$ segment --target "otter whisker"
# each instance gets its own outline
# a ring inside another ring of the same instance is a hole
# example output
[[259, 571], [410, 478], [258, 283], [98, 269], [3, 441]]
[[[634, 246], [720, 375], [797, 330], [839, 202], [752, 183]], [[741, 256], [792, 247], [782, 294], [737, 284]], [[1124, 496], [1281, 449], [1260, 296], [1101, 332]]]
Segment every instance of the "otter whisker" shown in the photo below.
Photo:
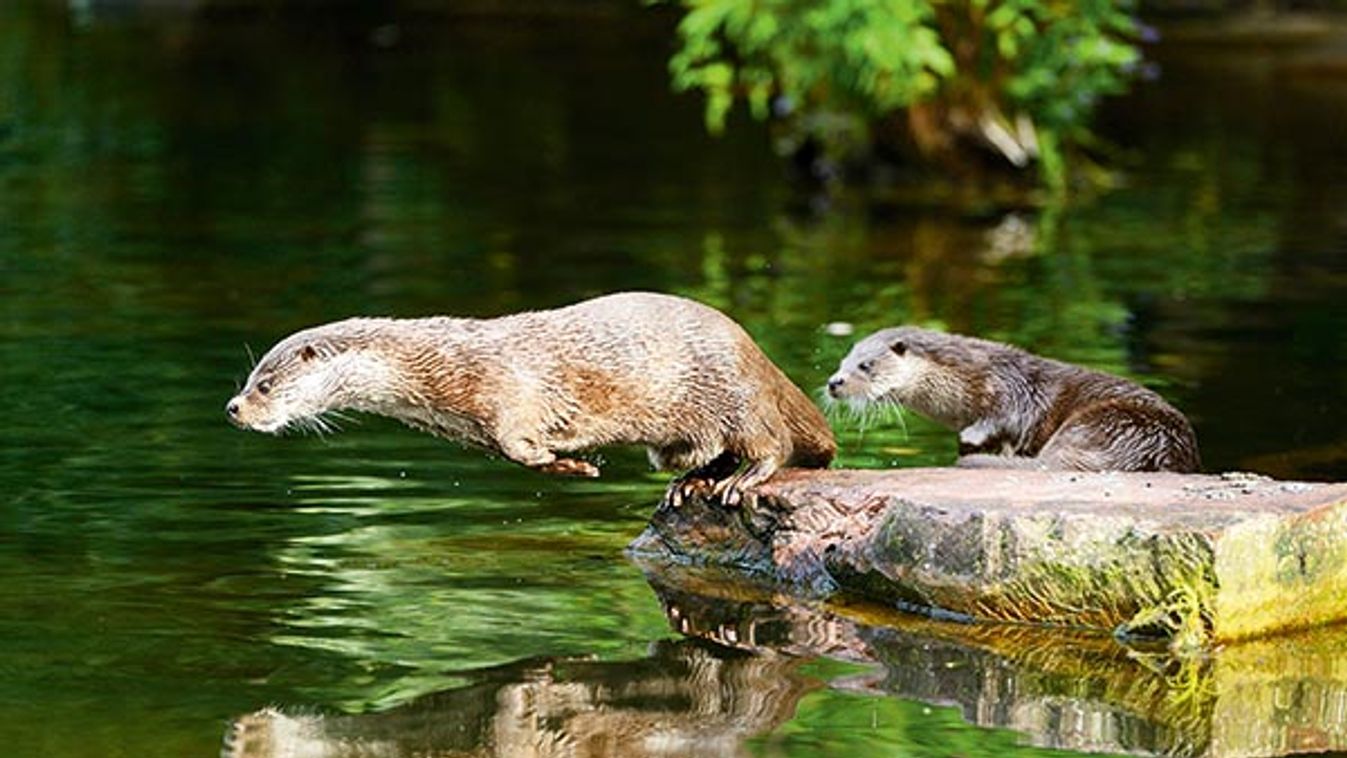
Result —
[[865, 402], [855, 398], [848, 398], [846, 404], [847, 410], [852, 422], [858, 425], [862, 432], [868, 427], [873, 411]]
[[320, 425], [326, 433], [331, 434], [342, 430], [341, 423], [355, 421], [351, 417], [340, 413], [339, 411], [327, 411], [314, 417], [316, 423]]
[[871, 406], [853, 401], [848, 402], [848, 406], [857, 425], [859, 435], [858, 442], [863, 442], [865, 434], [871, 425], [874, 419], [874, 410]]
[[250, 370], [256, 367], [257, 361], [255, 355], [250, 346], [246, 341], [244, 345], [245, 350], [249, 358], [250, 364]]
[[830, 420], [839, 420], [839, 416], [843, 405], [822, 386], [816, 392], [819, 403], [826, 417]]
[[906, 443], [910, 438], [909, 431], [905, 419], [905, 406], [899, 401], [891, 399], [886, 399], [883, 403], [886, 408], [893, 410]]
[[820, 388], [817, 392], [822, 410], [828, 420], [842, 426], [857, 426], [860, 433], [856, 446], [863, 443], [864, 433], [868, 425], [867, 418], [868, 412], [863, 403], [859, 403], [853, 398], [842, 399], [835, 397], [824, 388]]
[[358, 423], [358, 419], [352, 416], [338, 411], [333, 410], [322, 413], [321, 418], [326, 428], [331, 432], [343, 431], [343, 424], [354, 424]]
[[330, 435], [340, 430], [337, 423], [330, 418], [323, 415], [314, 416], [314, 422], [319, 430], [319, 436]]
[[300, 418], [295, 420], [293, 425], [303, 433], [312, 433], [320, 438], [324, 438], [333, 431], [330, 422], [317, 415]]

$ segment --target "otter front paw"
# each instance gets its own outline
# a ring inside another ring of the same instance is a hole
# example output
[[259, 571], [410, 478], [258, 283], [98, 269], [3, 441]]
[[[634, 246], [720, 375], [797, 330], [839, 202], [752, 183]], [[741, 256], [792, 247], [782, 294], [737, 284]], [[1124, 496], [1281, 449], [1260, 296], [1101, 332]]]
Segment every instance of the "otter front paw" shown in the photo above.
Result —
[[546, 473], [559, 475], [595, 478], [600, 477], [600, 469], [593, 464], [582, 460], [559, 458], [548, 463], [537, 466], [536, 470]]

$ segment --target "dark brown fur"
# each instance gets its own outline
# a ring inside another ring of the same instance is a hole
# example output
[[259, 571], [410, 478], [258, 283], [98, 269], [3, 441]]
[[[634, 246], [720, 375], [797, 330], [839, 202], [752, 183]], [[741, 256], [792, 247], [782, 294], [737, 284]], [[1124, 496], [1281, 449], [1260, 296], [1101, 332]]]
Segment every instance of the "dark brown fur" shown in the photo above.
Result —
[[292, 425], [324, 426], [323, 413], [348, 409], [393, 417], [421, 430], [485, 447], [525, 466], [552, 473], [599, 476], [595, 464], [558, 455], [614, 444], [645, 444], [656, 468], [692, 470], [670, 494], [675, 501], [695, 486], [709, 485], [729, 503], [736, 502], [745, 488], [769, 478], [781, 465], [827, 467], [836, 450], [831, 431], [819, 410], [760, 350], [746, 332], [721, 312], [687, 299], [651, 293], [621, 293], [554, 310], [523, 313], [495, 319], [351, 319], [304, 330], [284, 339], [264, 356], [228, 408], [232, 420], [241, 427], [274, 433]]
[[1017, 466], [1085, 470], [1196, 471], [1201, 467], [1195, 436], [1187, 419], [1157, 394], [1126, 379], [1033, 355], [1009, 345], [912, 327], [901, 327], [879, 331], [857, 344], [828, 383], [831, 396], [859, 403], [891, 402], [907, 407], [960, 433], [960, 466]]

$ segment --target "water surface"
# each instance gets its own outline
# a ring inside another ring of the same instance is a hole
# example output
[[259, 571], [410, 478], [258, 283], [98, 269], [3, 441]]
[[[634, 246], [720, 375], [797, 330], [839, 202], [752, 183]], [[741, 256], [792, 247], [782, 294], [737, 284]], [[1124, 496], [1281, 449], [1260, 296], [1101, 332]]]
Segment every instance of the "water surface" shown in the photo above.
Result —
[[[933, 689], [847, 685], [844, 651], [823, 645], [738, 647], [669, 618], [669, 603], [620, 552], [641, 529], [667, 478], [647, 472], [640, 451], [604, 451], [605, 476], [595, 482], [551, 479], [373, 418], [332, 437], [269, 437], [232, 430], [221, 411], [257, 353], [294, 328], [351, 315], [491, 315], [638, 287], [691, 295], [731, 312], [799, 384], [816, 389], [851, 344], [821, 328], [840, 320], [866, 331], [906, 320], [1009, 339], [1041, 352], [1127, 374], [1159, 390], [1194, 419], [1209, 470], [1247, 468], [1289, 478], [1342, 479], [1347, 473], [1344, 421], [1347, 167], [1341, 160], [1347, 91], [1338, 80], [1280, 75], [1275, 56], [1259, 65], [1170, 54], [1161, 78], [1107, 109], [1102, 131], [1122, 148], [1123, 186], [1092, 201], [1048, 211], [890, 201], [847, 193], [826, 203], [791, 186], [760, 127], [739, 118], [721, 140], [703, 135], [699, 101], [667, 94], [668, 18], [650, 10], [595, 3], [574, 14], [539, 16], [249, 13], [204, 3], [183, 14], [21, 1], [0, 7], [0, 486], [0, 739], [15, 755], [214, 755], [237, 718], [269, 706], [339, 719], [394, 717], [439, 696], [488, 708], [492, 681], [530, 681], [542, 660], [579, 661], [561, 681], [637, 691], [649, 671], [700, 665], [762, 682], [776, 709], [741, 718], [707, 705], [708, 680], [678, 686], [667, 711], [687, 719], [695, 702], [729, 730], [686, 742], [686, 751], [805, 755], [869, 748], [916, 754], [1013, 754], [1018, 742], [1072, 746], [1032, 720], [978, 719]], [[953, 460], [953, 435], [911, 417], [839, 422], [844, 466], [935, 465]], [[1167, 715], [1136, 714], [1141, 698], [1091, 710], [1093, 722], [1141, 731], [1094, 749], [1158, 750]], [[1094, 679], [1085, 665], [1060, 669], [1044, 692], [1069, 715], [1092, 687], [1162, 686], [1166, 678]], [[872, 651], [855, 659], [881, 680], [910, 664]], [[769, 597], [741, 615], [777, 614]]]

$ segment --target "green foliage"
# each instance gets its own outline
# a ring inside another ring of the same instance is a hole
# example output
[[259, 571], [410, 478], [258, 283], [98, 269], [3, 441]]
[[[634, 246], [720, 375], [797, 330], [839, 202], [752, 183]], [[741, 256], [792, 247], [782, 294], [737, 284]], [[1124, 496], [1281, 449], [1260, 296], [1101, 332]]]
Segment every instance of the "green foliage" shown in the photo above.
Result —
[[[1098, 97], [1122, 90], [1140, 55], [1130, 39], [1135, 27], [1124, 6], [1129, 0], [968, 0], [962, 3], [918, 0], [682, 0], [687, 12], [678, 28], [681, 45], [669, 62], [675, 88], [702, 91], [706, 96], [706, 124], [713, 133], [722, 130], [732, 105], [742, 98], [755, 118], [766, 119], [773, 95], [804, 113], [848, 113], [865, 117], [874, 133], [903, 122], [892, 117], [912, 108], [932, 108], [938, 133], [910, 134], [923, 149], [972, 136], [1021, 167], [1036, 159], [1047, 184], [1061, 184], [1065, 171], [1060, 150], [1082, 136]], [[908, 120], [907, 130], [928, 129]]]
[[1069, 129], [1082, 123], [1089, 115], [1095, 101], [1100, 95], [1120, 92], [1126, 83], [1126, 74], [1139, 60], [1138, 50], [1128, 39], [1134, 31], [1134, 21], [1112, 0], [1076, 0], [1069, 2], [1049, 3], [1038, 0], [1017, 0], [1000, 4], [987, 18], [1005, 66], [1012, 72], [1006, 83], [1006, 94], [1010, 102], [1028, 111], [1042, 126], [1056, 130]]
[[727, 111], [737, 95], [746, 98], [755, 117], [765, 118], [770, 95], [777, 91], [796, 99], [835, 103], [846, 109], [868, 109], [877, 114], [904, 106], [935, 91], [941, 80], [954, 74], [954, 62], [932, 27], [932, 7], [923, 3], [885, 3], [866, 0], [836, 0], [824, 4], [790, 0], [688, 0], [688, 12], [679, 28], [682, 46], [670, 62], [675, 84], [680, 89], [702, 89], [707, 95], [707, 125], [713, 132], [722, 129]]

